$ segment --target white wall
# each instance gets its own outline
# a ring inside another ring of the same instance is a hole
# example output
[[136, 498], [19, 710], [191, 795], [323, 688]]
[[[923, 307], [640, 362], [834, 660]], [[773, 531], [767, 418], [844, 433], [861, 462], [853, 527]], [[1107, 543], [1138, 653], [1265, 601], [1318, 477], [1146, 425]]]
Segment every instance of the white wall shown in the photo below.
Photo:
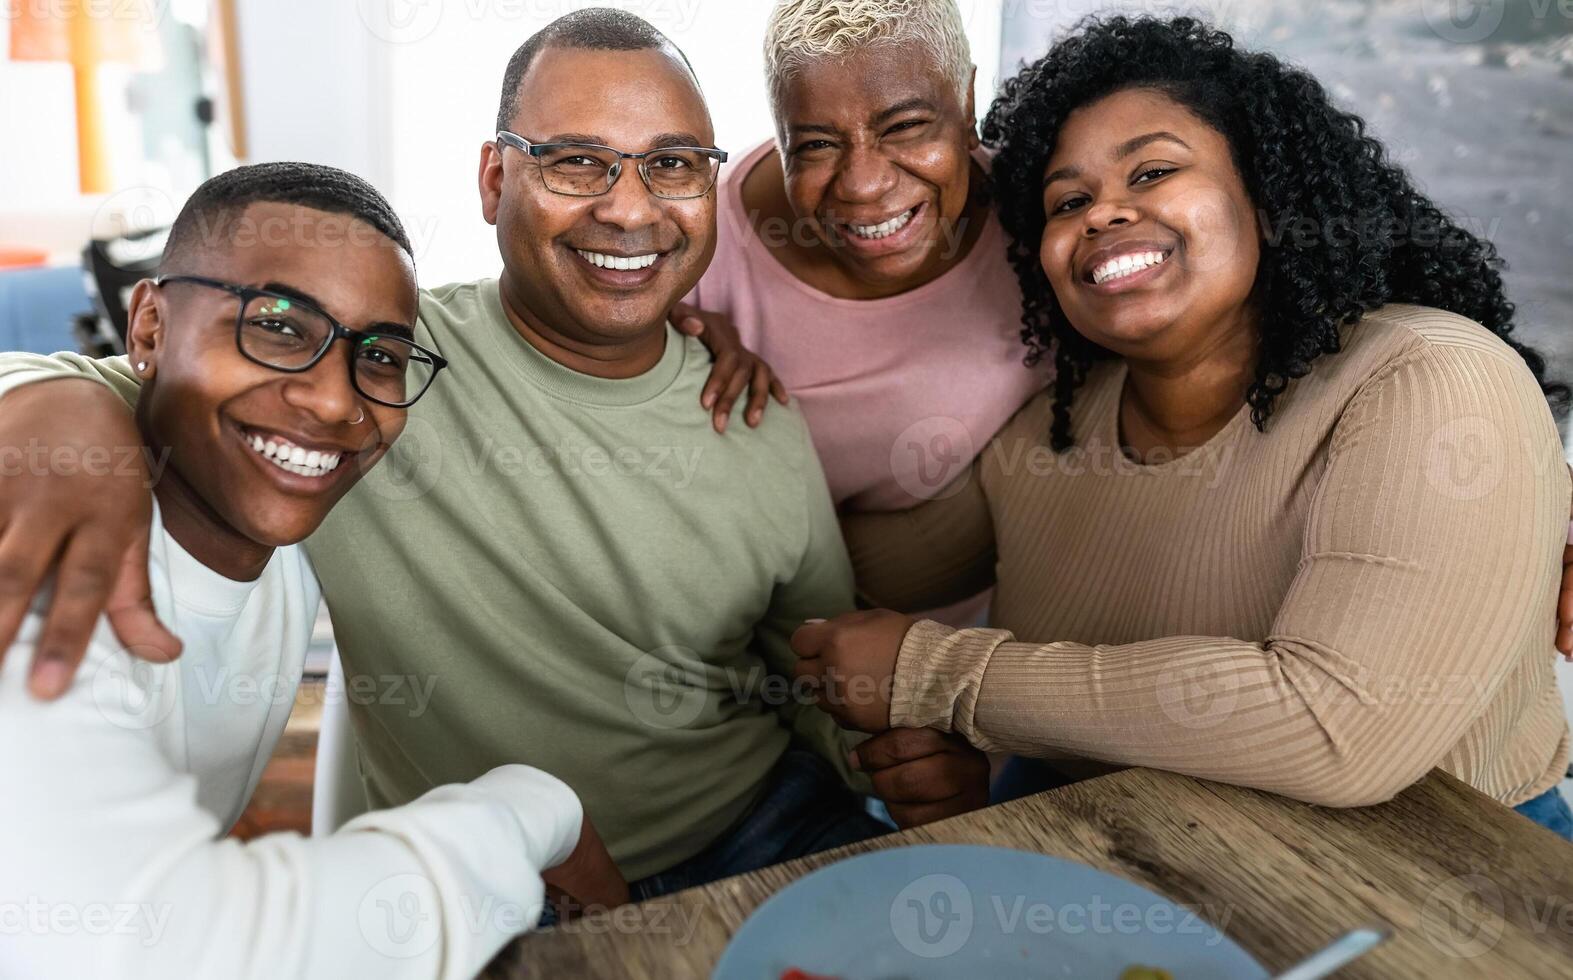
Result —
[[381, 85], [374, 43], [358, 12], [380, 0], [237, 0], [237, 21], [250, 161], [299, 160], [336, 166], [356, 173], [383, 188], [391, 177], [382, 122], [388, 95]]
[[[480, 217], [474, 179], [480, 143], [491, 137], [503, 70], [511, 52], [531, 34], [559, 15], [586, 6], [615, 6], [639, 14], [675, 40], [693, 62], [709, 101], [721, 147], [738, 153], [771, 134], [760, 51], [771, 0], [363, 0], [327, 3], [308, 0], [239, 0], [251, 160], [298, 158], [341, 166], [367, 177], [390, 197], [417, 245], [420, 276], [428, 284], [495, 274], [500, 266], [492, 230]], [[979, 108], [987, 106], [998, 73], [1002, 0], [961, 0], [979, 69]]]

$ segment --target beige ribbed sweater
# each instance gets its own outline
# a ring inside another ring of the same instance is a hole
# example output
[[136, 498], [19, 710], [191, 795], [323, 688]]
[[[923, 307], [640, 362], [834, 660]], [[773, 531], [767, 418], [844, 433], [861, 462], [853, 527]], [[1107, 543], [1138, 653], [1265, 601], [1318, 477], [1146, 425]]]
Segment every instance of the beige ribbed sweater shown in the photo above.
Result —
[[908, 609], [932, 607], [998, 582], [991, 629], [954, 630], [925, 620], [908, 632], [897, 666], [891, 723], [955, 730], [984, 749], [1154, 767], [1259, 788], [1329, 806], [1361, 805], [1385, 800], [1438, 765], [1504, 803], [1516, 805], [1555, 784], [1567, 764], [1568, 734], [1553, 674], [1555, 613], [1570, 486], [1554, 421], [1522, 359], [1478, 324], [1434, 309], [1390, 305], [1346, 329], [1343, 352], [1321, 357], [1280, 399], [1263, 435], [1243, 410], [1203, 447], [1170, 461], [1136, 465], [1118, 451], [1117, 420], [1124, 364], [1100, 364], [1077, 396], [1072, 420], [1078, 447], [1058, 456], [1046, 448], [1051, 406], [1047, 394], [1026, 405], [979, 458], [959, 492], [902, 513], [851, 516], [845, 526], [863, 595], [871, 604]]

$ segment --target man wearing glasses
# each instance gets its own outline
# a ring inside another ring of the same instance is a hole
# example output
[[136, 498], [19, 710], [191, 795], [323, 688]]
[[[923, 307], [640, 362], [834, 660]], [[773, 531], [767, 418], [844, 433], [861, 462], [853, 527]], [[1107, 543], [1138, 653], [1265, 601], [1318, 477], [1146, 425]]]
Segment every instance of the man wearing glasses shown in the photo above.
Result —
[[[121, 443], [169, 464], [154, 488], [150, 575], [159, 614], [185, 644], [175, 663], [144, 663], [100, 627], [76, 681], [57, 702], [38, 701], [27, 693], [27, 671], [43, 618], [32, 610], [0, 671], [0, 881], [0, 976], [48, 980], [87, 977], [400, 977], [424, 980], [473, 976], [543, 903], [543, 878], [586, 901], [617, 902], [627, 890], [569, 788], [550, 774], [522, 765], [502, 765], [460, 785], [438, 786], [404, 806], [361, 816], [338, 833], [307, 840], [293, 834], [268, 835], [245, 844], [224, 837], [244, 809], [290, 715], [319, 603], [319, 587], [301, 542], [378, 462], [445, 365], [439, 353], [411, 340], [418, 298], [409, 242], [387, 203], [364, 181], [331, 168], [285, 163], [232, 169], [200, 186], [174, 224], [158, 279], [139, 283], [130, 295], [127, 380], [141, 385], [134, 426], [116, 397], [91, 384], [40, 384], [6, 398], [8, 405], [79, 386], [101, 399], [97, 412], [75, 417], [121, 424]], [[241, 246], [247, 228], [288, 221], [291, 235]], [[468, 914], [485, 902], [515, 906], [514, 921]], [[92, 456], [55, 453], [53, 466], [95, 469]]]
[[[870, 836], [888, 828], [866, 815], [847, 738], [806, 692], [790, 688], [790, 634], [806, 619], [835, 616], [852, 608], [851, 572], [822, 473], [798, 413], [771, 412], [757, 429], [719, 436], [695, 406], [710, 369], [703, 347], [669, 327], [666, 314], [700, 277], [715, 251], [715, 180], [722, 161], [704, 101], [687, 62], [658, 31], [634, 16], [601, 8], [566, 15], [523, 44], [506, 69], [495, 139], [482, 146], [479, 170], [483, 217], [495, 226], [504, 268], [500, 279], [450, 285], [423, 293], [415, 341], [447, 358], [450, 370], [416, 406], [391, 458], [336, 510], [308, 544], [329, 604], [350, 690], [406, 674], [432, 678], [431, 702], [420, 713], [373, 698], [350, 698], [361, 775], [372, 806], [393, 805], [507, 762], [525, 762], [559, 776], [576, 790], [637, 897], [654, 895]], [[987, 772], [977, 755], [928, 732], [897, 732], [858, 747], [859, 767], [907, 767], [899, 803], [926, 821], [979, 804]]]

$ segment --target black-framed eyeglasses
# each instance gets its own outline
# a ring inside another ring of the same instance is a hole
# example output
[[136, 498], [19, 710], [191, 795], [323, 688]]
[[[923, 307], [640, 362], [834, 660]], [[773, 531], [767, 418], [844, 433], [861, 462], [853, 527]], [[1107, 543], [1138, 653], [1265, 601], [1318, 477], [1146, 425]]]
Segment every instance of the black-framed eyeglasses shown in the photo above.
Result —
[[242, 356], [259, 365], [287, 373], [305, 373], [320, 363], [340, 338], [350, 344], [349, 370], [352, 387], [371, 402], [402, 409], [414, 404], [430, 387], [437, 374], [448, 365], [443, 357], [403, 336], [352, 330], [308, 302], [267, 289], [244, 286], [199, 276], [171, 275], [155, 278], [154, 285], [185, 283], [226, 291], [240, 300], [236, 318], [236, 344]]
[[496, 143], [513, 147], [534, 158], [547, 191], [567, 196], [588, 197], [604, 195], [613, 187], [623, 172], [623, 160], [636, 160], [636, 168], [647, 188], [656, 197], [668, 200], [694, 199], [706, 195], [715, 185], [721, 164], [729, 158], [727, 152], [711, 147], [663, 147], [639, 153], [629, 153], [602, 145], [586, 143], [537, 143], [503, 129], [496, 134]]

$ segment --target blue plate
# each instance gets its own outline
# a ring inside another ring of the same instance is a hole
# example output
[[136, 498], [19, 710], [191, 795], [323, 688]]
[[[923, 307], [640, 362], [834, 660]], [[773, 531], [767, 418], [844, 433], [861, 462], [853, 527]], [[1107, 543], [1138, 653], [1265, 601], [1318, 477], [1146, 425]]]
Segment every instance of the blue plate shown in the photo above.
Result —
[[718, 980], [778, 980], [790, 967], [847, 980], [922, 980], [930, 978], [1117, 980], [1125, 968], [1136, 964], [1164, 968], [1178, 980], [1263, 980], [1269, 975], [1250, 955], [1197, 915], [1137, 885], [1077, 863], [1028, 852], [982, 846], [930, 845], [876, 851], [838, 862], [796, 881], [760, 906], [733, 938], [712, 975]]

